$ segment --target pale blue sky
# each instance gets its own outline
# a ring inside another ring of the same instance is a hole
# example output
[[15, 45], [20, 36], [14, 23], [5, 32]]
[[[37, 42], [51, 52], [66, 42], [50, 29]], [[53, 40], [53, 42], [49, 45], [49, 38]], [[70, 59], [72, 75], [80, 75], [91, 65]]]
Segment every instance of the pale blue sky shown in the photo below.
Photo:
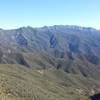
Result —
[[56, 25], [78, 25], [92, 27], [99, 29], [100, 29], [100, 0], [0, 0], [0, 28], [8, 29], [9, 28], [15, 28], [25, 26], [39, 27], [47, 25], [47, 26]]

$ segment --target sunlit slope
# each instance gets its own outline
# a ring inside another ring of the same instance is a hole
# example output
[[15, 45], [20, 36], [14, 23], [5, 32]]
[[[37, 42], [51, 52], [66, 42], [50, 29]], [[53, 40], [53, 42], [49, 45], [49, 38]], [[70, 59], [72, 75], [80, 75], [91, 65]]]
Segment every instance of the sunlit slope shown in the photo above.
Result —
[[18, 65], [12, 65], [8, 64], [10, 65], [0, 65], [0, 100], [78, 100], [76, 99], [80, 98], [80, 100], [87, 100], [88, 95], [94, 83], [95, 84], [100, 83], [98, 80], [98, 82], [93, 79], [89, 78], [85, 78], [82, 76], [81, 75], [67, 74], [63, 71], [54, 69], [44, 70], [34, 70], [34, 71], [24, 66]]

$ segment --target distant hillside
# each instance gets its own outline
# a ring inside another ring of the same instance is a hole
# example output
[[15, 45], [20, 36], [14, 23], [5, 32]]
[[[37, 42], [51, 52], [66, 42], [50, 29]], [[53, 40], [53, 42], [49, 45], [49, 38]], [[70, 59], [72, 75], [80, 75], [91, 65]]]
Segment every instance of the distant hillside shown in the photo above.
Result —
[[0, 46], [0, 62], [3, 63], [7, 63], [12, 64], [12, 63], [16, 64], [16, 63], [20, 64], [25, 65], [28, 67], [34, 67], [33, 64], [34, 63], [38, 64], [36, 68], [42, 68], [47, 67], [45, 68], [53, 67], [59, 69], [63, 69], [67, 72], [77, 73], [81, 73], [85, 76], [99, 74], [100, 72], [100, 31], [95, 29], [82, 27], [74, 26], [53, 26], [49, 27], [36, 28], [28, 27], [23, 27], [18, 29], [12, 30], [0, 30]]

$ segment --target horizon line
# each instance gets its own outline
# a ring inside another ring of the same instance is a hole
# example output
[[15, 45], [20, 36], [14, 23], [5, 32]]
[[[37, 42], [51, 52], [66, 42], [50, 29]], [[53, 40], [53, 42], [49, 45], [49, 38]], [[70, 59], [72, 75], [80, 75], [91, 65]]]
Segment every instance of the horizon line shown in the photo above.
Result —
[[39, 28], [47, 27], [60, 26], [71, 26], [76, 27], [74, 26], [84, 28], [89, 28], [97, 30], [100, 30], [100, 28], [93, 27], [91, 26], [79, 25], [71, 24], [73, 25], [67, 24], [56, 24], [58, 25], [55, 24], [53, 25], [46, 25], [36, 26], [36, 27], [32, 25], [27, 25], [23, 26], [25, 25], [20, 26], [16, 26], [11, 28], [10, 27], [8, 28], [0, 27], [0, 30], [12, 30], [26, 27]]

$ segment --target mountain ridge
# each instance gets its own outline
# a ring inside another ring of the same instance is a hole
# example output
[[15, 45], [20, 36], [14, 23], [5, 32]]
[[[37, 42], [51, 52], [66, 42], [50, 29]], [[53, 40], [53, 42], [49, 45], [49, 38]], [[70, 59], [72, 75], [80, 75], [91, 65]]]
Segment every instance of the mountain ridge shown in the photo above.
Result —
[[83, 26], [77, 25], [52, 25], [46, 26], [46, 25], [38, 27], [31, 26], [27, 25], [28, 26], [17, 27], [19, 28], [12, 28], [14, 29], [10, 28], [11, 29], [0, 28], [0, 30], [14, 30], [22, 28], [32, 28], [36, 29], [39, 28], [37, 29], [41, 28], [54, 27], [59, 26], [71, 28], [81, 29], [79, 30], [83, 29], [87, 29], [96, 30], [100, 30], [100, 29], [99, 29], [92, 27]]

